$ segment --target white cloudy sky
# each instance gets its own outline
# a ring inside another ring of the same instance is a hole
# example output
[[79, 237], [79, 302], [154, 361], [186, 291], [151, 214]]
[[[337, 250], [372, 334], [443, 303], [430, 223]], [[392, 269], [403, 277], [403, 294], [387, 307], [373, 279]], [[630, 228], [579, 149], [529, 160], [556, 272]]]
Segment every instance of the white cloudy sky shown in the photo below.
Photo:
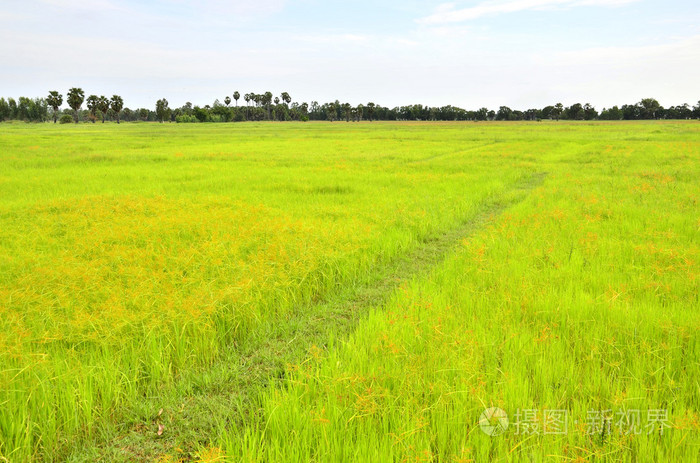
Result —
[[122, 95], [128, 107], [153, 107], [157, 98], [166, 97], [173, 108], [189, 101], [203, 106], [234, 92], [288, 91], [295, 100], [327, 102], [337, 99], [355, 104], [369, 101], [388, 106], [415, 103], [434, 105], [451, 104], [467, 108], [509, 106], [522, 109], [556, 103], [590, 102], [597, 107], [636, 102], [645, 97], [656, 97], [664, 106], [700, 101], [700, 2], [696, 0], [478, 0], [474, 1], [364, 0], [0, 0], [0, 96], [43, 96], [54, 88], [64, 94], [71, 86], [80, 86], [89, 94]]

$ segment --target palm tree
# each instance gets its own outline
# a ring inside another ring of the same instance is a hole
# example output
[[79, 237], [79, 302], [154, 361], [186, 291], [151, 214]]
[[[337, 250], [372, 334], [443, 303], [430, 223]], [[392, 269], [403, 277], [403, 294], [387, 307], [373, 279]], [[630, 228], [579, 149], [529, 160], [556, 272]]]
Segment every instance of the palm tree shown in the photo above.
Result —
[[267, 91], [264, 95], [262, 95], [261, 101], [265, 106], [267, 109], [268, 117], [268, 121], [271, 117], [271, 106], [273, 95], [271, 92]]
[[376, 107], [375, 103], [371, 102], [367, 103], [368, 115], [370, 122], [372, 122], [372, 118], [374, 111], [375, 107]]
[[328, 117], [331, 122], [332, 122], [338, 119], [338, 112], [340, 107], [340, 103], [337, 99], [334, 103], [329, 103], [327, 113], [328, 111]]
[[115, 112], [118, 125], [120, 122], [120, 113], [123, 107], [124, 103], [122, 97], [118, 95], [113, 95], [111, 99], [111, 109]]
[[110, 106], [110, 101], [104, 96], [100, 96], [98, 99], [97, 105], [97, 109], [102, 113], [102, 123], [104, 123]]
[[84, 100], [84, 91], [80, 88], [71, 88], [67, 95], [67, 101], [69, 105], [74, 111], [74, 120], [77, 125], [78, 122], [78, 112]]
[[553, 114], [558, 122], [563, 112], [563, 104], [561, 103], [557, 103], [554, 107], [554, 109]]
[[281, 97], [282, 101], [286, 104], [288, 104], [291, 102], [291, 98], [288, 92], [282, 92]]
[[236, 90], [233, 94], [233, 97], [236, 103], [236, 106], [238, 106], [238, 101], [240, 97], [240, 93], [237, 91]]
[[90, 119], [91, 119], [93, 123], [95, 123], [96, 115], [95, 117], [95, 112], [97, 108], [98, 101], [98, 97], [94, 94], [87, 97], [86, 103], [89, 111]]
[[228, 96], [226, 96], [224, 100], [224, 102], [228, 108], [229, 104], [230, 106], [231, 98]]
[[246, 102], [246, 119], [250, 118], [249, 117], [249, 102], [251, 101], [252, 97], [253, 96], [249, 93], [247, 93], [244, 95], [244, 99]]
[[47, 99], [47, 103], [52, 107], [53, 111], [53, 116], [54, 122], [55, 124], [57, 120], [58, 110], [61, 105], [63, 101], [63, 96], [56, 91], [50, 91]]
[[278, 120], [282, 121], [282, 117], [280, 113], [281, 110], [280, 105], [280, 98], [275, 96], [274, 101], [275, 105], [275, 109], [272, 111], [272, 115], [271, 119], [274, 120]]

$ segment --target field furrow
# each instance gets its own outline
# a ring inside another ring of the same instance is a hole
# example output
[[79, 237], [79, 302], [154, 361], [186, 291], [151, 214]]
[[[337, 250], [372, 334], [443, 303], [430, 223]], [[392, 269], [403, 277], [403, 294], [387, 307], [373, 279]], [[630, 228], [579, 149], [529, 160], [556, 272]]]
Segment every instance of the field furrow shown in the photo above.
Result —
[[[467, 217], [453, 228], [434, 232], [426, 236], [413, 248], [369, 269], [366, 277], [324, 297], [322, 301], [298, 306], [292, 309], [287, 317], [271, 321], [258, 328], [255, 333], [224, 354], [212, 367], [182, 381], [166, 395], [141, 401], [128, 426], [88, 450], [82, 449], [78, 452], [85, 460], [126, 461], [156, 459], [160, 455], [177, 453], [180, 459], [195, 459], [202, 445], [209, 441], [182, 441], [183, 436], [216, 436], [229, 427], [243, 428], [249, 424], [251, 415], [255, 414], [260, 392], [284, 384], [288, 366], [303, 362], [310, 352], [319, 352], [347, 337], [372, 308], [381, 307], [400, 289], [416, 278], [425, 277], [466, 239], [494, 220], [508, 208], [524, 199], [530, 190], [541, 184], [547, 173], [532, 173], [524, 176], [503, 192], [476, 205]], [[154, 427], [156, 422], [167, 422], [169, 438], [142, 430]]]

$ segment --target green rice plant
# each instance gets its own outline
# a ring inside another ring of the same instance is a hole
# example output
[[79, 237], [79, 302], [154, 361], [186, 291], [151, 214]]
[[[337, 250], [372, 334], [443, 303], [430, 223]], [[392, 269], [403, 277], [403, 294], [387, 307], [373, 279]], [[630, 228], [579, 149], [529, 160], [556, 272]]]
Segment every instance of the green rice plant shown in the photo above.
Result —
[[[439, 123], [171, 125], [150, 124], [38, 126], [8, 125], [0, 133], [0, 457], [10, 461], [271, 460], [469, 461], [508, 460], [690, 461], [697, 455], [700, 412], [698, 381], [698, 177], [699, 131], [696, 123]], [[500, 436], [487, 435], [478, 424], [483, 411], [494, 406], [506, 411], [511, 423]], [[325, 332], [322, 325], [347, 318], [360, 323], [339, 323]], [[428, 256], [440, 250], [450, 256], [442, 263]], [[198, 414], [189, 416], [192, 401], [201, 402]], [[179, 423], [204, 424], [193, 431]], [[227, 383], [239, 388], [232, 400]]]
[[327, 124], [255, 125], [225, 126], [124, 124], [117, 126], [7, 126], [0, 141], [0, 326], [0, 454], [11, 461], [62, 460], [75, 452], [79, 444], [120, 432], [143, 401], [178, 390], [180, 378], [204, 374], [226, 351], [259, 335], [259, 326], [287, 318], [301, 306], [311, 305], [349, 285], [372, 278], [376, 266], [419, 246], [426, 236], [448, 230], [470, 217], [475, 206], [508, 189], [531, 170], [526, 163], [497, 172], [476, 158], [457, 158], [454, 154], [483, 144], [460, 125], [385, 125], [338, 127]]
[[[700, 439], [698, 311], [698, 210], [700, 141], [697, 124], [568, 124], [558, 127], [513, 126], [498, 151], [506, 158], [536, 152], [538, 170], [548, 172], [543, 184], [472, 236], [465, 237], [461, 246], [428, 277], [407, 282], [386, 306], [376, 307], [347, 340], [309, 351], [306, 358], [289, 367], [283, 387], [260, 389], [257, 404], [262, 413], [250, 417], [250, 427], [227, 429], [219, 443], [230, 461], [692, 461], [697, 458]], [[480, 416], [492, 406], [503, 410], [511, 420], [502, 435], [489, 435], [480, 425]], [[498, 133], [499, 126], [479, 127], [486, 133]]]

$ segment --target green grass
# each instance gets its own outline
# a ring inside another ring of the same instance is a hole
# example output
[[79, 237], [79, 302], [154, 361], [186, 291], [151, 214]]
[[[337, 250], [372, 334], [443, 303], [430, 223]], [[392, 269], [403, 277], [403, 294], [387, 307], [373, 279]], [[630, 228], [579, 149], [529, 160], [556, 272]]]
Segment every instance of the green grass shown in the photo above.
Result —
[[[697, 123], [365, 124], [315, 124], [0, 126], [0, 423], [0, 455], [11, 461], [258, 460], [376, 461], [593, 460], [690, 460], [700, 452], [698, 268], [700, 127]], [[563, 410], [570, 420], [566, 434], [519, 435], [512, 425], [502, 436], [490, 437], [479, 431], [478, 416], [490, 405], [505, 409], [513, 420], [518, 410]], [[589, 434], [591, 412], [639, 410], [645, 427], [650, 409], [668, 411], [664, 434], [620, 435], [613, 420], [610, 433]]]

